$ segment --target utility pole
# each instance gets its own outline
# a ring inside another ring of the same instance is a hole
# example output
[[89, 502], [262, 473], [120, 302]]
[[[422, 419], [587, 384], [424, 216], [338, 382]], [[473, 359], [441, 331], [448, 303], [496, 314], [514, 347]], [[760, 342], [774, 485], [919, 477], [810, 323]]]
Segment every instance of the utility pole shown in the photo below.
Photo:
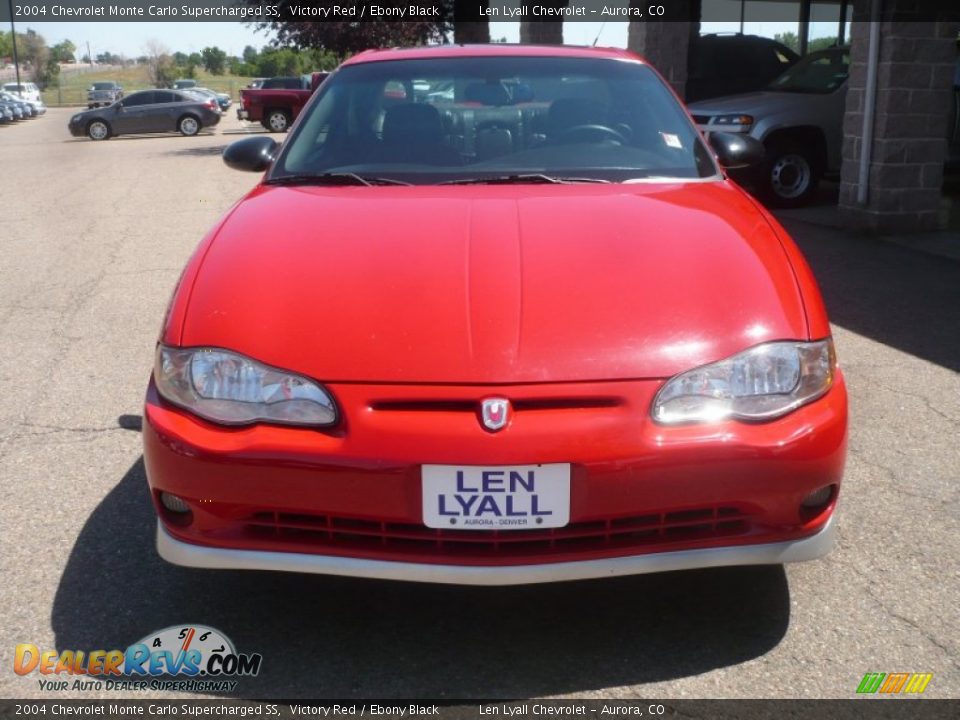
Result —
[[94, 60], [92, 55], [91, 52], [89, 41], [86, 41], [86, 44], [88, 52], [87, 51], [88, 64], [92, 67], [94, 63]]
[[23, 96], [19, 91], [20, 85], [20, 75], [16, 35], [12, 0], [8, 0], [8, 3], [10, 14], [12, 42], [16, 79], [18, 90], [18, 95]]

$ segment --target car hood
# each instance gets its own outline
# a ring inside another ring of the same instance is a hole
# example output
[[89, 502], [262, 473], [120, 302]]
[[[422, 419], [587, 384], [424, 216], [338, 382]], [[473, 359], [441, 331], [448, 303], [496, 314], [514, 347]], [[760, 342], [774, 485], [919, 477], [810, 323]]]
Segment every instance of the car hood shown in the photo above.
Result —
[[88, 118], [109, 116], [110, 113], [115, 111], [114, 107], [115, 103], [103, 106], [96, 108], [80, 110], [72, 115], [70, 122], [74, 122], [74, 119], [82, 120]]
[[784, 113], [794, 106], [803, 106], [809, 104], [811, 95], [801, 93], [761, 91], [710, 99], [689, 104], [688, 109], [691, 114], [704, 115], [733, 114], [752, 114], [760, 116], [772, 113]]
[[778, 238], [750, 200], [727, 182], [667, 184], [329, 188], [260, 186], [236, 206], [207, 248], [192, 285], [179, 336], [181, 346], [220, 346], [325, 381], [471, 383], [514, 383], [666, 377], [770, 339], [806, 338], [806, 320], [793, 272]]

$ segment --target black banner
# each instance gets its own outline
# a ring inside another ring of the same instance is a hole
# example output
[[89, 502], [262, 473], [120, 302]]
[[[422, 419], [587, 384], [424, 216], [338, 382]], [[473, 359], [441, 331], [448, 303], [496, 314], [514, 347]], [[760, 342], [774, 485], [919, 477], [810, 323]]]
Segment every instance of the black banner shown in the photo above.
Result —
[[[743, 11], [750, 21], [798, 21], [801, 10], [800, 0], [773, 2], [742, 0], [278, 0], [19, 0], [10, 3], [5, 0], [0, 3], [0, 22], [10, 22], [12, 11], [14, 22], [124, 22], [273, 21], [348, 22], [389, 21], [400, 22], [442, 20], [447, 21], [602, 22], [652, 21], [659, 22], [699, 20], [704, 21], [741, 21]], [[885, 0], [883, 19], [904, 20], [939, 20], [960, 18], [960, 5], [952, 0]], [[849, 0], [850, 5], [865, 8], [866, 0]], [[840, 0], [823, 0], [822, 4], [840, 6]]]

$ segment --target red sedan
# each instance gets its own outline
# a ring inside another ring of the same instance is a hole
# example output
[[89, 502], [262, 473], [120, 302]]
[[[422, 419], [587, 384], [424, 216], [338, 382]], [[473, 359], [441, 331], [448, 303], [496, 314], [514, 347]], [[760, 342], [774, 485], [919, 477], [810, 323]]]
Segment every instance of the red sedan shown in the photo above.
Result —
[[228, 166], [265, 173], [260, 183], [213, 228], [188, 263], [165, 318], [146, 400], [144, 442], [149, 485], [159, 518], [158, 549], [167, 561], [193, 567], [284, 570], [418, 581], [485, 584], [531, 583], [713, 566], [809, 560], [830, 550], [846, 446], [847, 402], [823, 303], [807, 264], [783, 228], [721, 170], [760, 159], [751, 139], [714, 132], [708, 146], [666, 84], [641, 58], [621, 50], [492, 46], [368, 51], [343, 64], [312, 98], [281, 148], [267, 135], [237, 141], [223, 154]]

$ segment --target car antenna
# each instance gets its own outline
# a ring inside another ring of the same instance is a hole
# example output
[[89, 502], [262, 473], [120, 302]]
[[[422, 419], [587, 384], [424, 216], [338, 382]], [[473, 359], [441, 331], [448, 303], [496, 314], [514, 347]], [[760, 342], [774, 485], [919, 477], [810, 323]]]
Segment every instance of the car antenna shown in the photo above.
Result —
[[599, 40], [599, 38], [603, 31], [605, 26], [606, 22], [602, 22], [601, 26], [595, 39], [592, 44], [592, 47], [596, 47], [597, 44]]

